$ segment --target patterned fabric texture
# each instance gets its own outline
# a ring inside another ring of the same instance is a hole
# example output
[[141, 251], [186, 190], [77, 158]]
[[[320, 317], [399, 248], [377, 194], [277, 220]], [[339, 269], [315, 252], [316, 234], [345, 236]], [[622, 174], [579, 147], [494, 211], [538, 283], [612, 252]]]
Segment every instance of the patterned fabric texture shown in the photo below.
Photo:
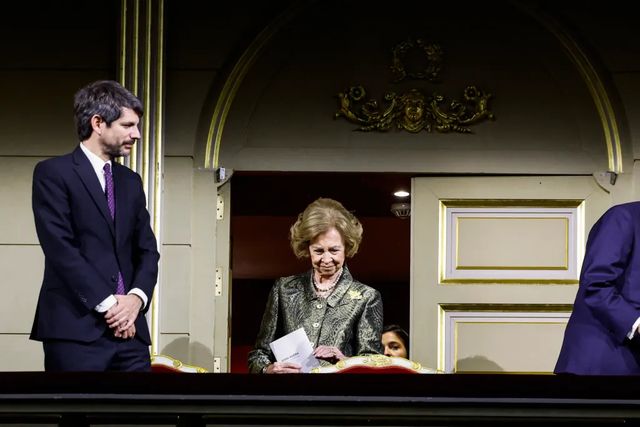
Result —
[[[113, 177], [111, 169], [111, 165], [109, 163], [105, 163], [104, 168], [103, 166], [105, 181], [105, 194], [107, 199], [107, 203], [112, 220], [115, 220], [115, 201], [114, 188]], [[125, 290], [124, 281], [121, 272], [118, 273], [116, 295], [125, 295]]]
[[[278, 279], [271, 289], [254, 349], [248, 355], [249, 372], [260, 373], [262, 369], [276, 361], [268, 345], [273, 341], [303, 326], [309, 339], [315, 347], [320, 345], [335, 346], [347, 357], [356, 355], [382, 353], [381, 336], [383, 325], [383, 307], [380, 292], [353, 279], [348, 269], [345, 265], [340, 279], [331, 295], [325, 299], [315, 295], [312, 282], [312, 270], [302, 274]], [[321, 361], [324, 366], [329, 363]]]

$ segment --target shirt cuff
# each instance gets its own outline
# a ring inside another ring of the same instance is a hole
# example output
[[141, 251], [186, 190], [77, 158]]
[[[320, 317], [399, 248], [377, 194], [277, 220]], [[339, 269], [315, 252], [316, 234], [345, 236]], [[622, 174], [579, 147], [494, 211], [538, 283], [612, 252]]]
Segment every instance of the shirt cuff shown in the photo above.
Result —
[[117, 303], [115, 296], [111, 295], [110, 295], [100, 303], [94, 308], [97, 312], [102, 313], [108, 311], [111, 307]]
[[137, 288], [133, 288], [127, 293], [130, 294], [134, 294], [139, 297], [140, 297], [143, 303], [141, 309], [143, 311], [146, 307], [148, 302], [148, 298], [144, 292], [141, 289]]
[[631, 341], [635, 335], [636, 331], [640, 325], [640, 316], [634, 323], [631, 330], [627, 335], [627, 336]]
[[[114, 295], [109, 295], [107, 298], [97, 305], [94, 309], [98, 312], [103, 313], [107, 311], [114, 305], [118, 302], [117, 301]], [[146, 294], [139, 288], [134, 288], [129, 291], [129, 294], [134, 294], [139, 297], [142, 301], [142, 305], [141, 310], [146, 308], [148, 301]]]

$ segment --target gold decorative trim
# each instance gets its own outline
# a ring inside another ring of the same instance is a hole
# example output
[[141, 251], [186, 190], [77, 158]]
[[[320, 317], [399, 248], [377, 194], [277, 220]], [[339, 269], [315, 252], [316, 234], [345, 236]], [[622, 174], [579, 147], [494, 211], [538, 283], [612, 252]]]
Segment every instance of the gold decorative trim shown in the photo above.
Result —
[[[447, 310], [445, 304], [438, 304], [437, 325], [437, 338], [436, 342], [437, 348], [437, 355], [436, 368], [440, 371], [445, 372], [446, 362], [446, 333], [445, 329], [446, 317], [446, 312], [451, 310]], [[457, 306], [459, 305], [450, 304], [450, 306]]]
[[[436, 83], [439, 79], [443, 61], [443, 53], [442, 48], [439, 44], [430, 42], [419, 38], [414, 41], [410, 36], [408, 39], [397, 44], [392, 50], [392, 61], [390, 68], [394, 77], [394, 82], [399, 82], [405, 80], [405, 78], [416, 79], [425, 79]], [[409, 51], [416, 50], [422, 53], [426, 62], [426, 66], [422, 69], [414, 71], [411, 70], [407, 71], [405, 59]]]
[[437, 258], [438, 258], [438, 276], [439, 283], [442, 283], [445, 278], [446, 267], [447, 235], [447, 220], [446, 222], [447, 209], [449, 206], [445, 200], [439, 200], [439, 212], [438, 225], [439, 229], [438, 234], [439, 241]]
[[556, 313], [572, 312], [573, 304], [543, 304], [521, 303], [439, 303], [439, 309], [445, 313], [449, 311], [464, 312], [529, 312]]
[[[131, 54], [132, 62], [130, 88], [134, 94], [138, 94], [139, 84], [138, 86], [139, 70], [140, 65], [139, 62], [139, 30], [140, 8], [139, 0], [133, 0], [133, 13], [132, 38], [132, 45]], [[134, 144], [132, 147], [129, 158], [129, 166], [133, 171], [139, 172], [138, 159], [139, 144]], [[127, 82], [126, 74], [121, 83], [125, 86]], [[128, 0], [122, 0], [126, 2]]]
[[516, 1], [517, 5], [543, 25], [556, 37], [580, 73], [591, 95], [601, 121], [607, 151], [609, 171], [618, 174], [623, 172], [623, 160], [621, 139], [616, 114], [604, 84], [596, 68], [579, 44], [555, 19], [539, 10], [535, 10], [521, 1]]
[[563, 208], [576, 208], [583, 204], [585, 200], [577, 199], [440, 199], [439, 202], [447, 208], [456, 207], [484, 207], [488, 208], [495, 207], [511, 207], [515, 208], [526, 207], [539, 207], [544, 208], [548, 207]]
[[499, 284], [528, 285], [571, 285], [578, 284], [580, 280], [574, 279], [500, 279], [487, 279], [465, 278], [463, 279], [441, 279], [440, 283], [444, 285], [461, 284], [476, 284], [481, 285], [492, 284], [501, 285]]
[[163, 354], [159, 354], [153, 353], [151, 357], [151, 362], [152, 364], [156, 363], [160, 365], [167, 366], [167, 362], [174, 368], [178, 370], [182, 370], [186, 369], [195, 371], [195, 373], [208, 373], [208, 370], [199, 366], [186, 364], [172, 357]]
[[540, 271], [546, 270], [559, 271], [564, 271], [568, 270], [568, 266], [476, 266], [472, 265], [464, 266], [459, 266], [455, 266], [456, 270], [487, 270], [510, 271], [512, 270], [517, 271], [523, 271], [527, 270]]
[[[504, 313], [523, 312], [546, 313], [571, 313], [573, 306], [572, 304], [552, 304], [488, 303], [440, 303], [438, 306], [437, 345], [437, 370], [444, 372], [446, 364], [446, 329], [446, 316], [447, 312], [487, 312]], [[457, 372], [457, 352], [458, 330], [456, 321], [456, 327], [454, 331], [454, 372]], [[503, 371], [477, 371], [480, 373], [507, 373]], [[537, 322], [547, 324], [554, 324], [554, 322]], [[538, 374], [546, 374], [546, 372], [530, 372]], [[530, 324], [534, 322], [520, 322], [526, 324]], [[530, 373], [522, 371], [513, 373]], [[498, 322], [483, 322], [486, 323], [500, 323]], [[466, 371], [463, 373], [471, 373], [471, 371]], [[477, 322], [465, 322], [468, 323], [479, 323]]]
[[126, 77], [127, 55], [127, 47], [126, 43], [127, 37], [127, 11], [128, 13], [127, 4], [127, 0], [121, 0], [120, 5], [120, 23], [121, 27], [120, 36], [120, 40], [119, 71], [119, 83], [124, 84]]
[[297, 6], [292, 6], [278, 17], [262, 31], [258, 35], [248, 47], [236, 63], [228, 76], [222, 89], [217, 99], [210, 123], [205, 146], [204, 165], [205, 170], [211, 168], [216, 169], [218, 165], [223, 131], [225, 126], [227, 117], [238, 90], [246, 74], [266, 45], [271, 39], [281, 28], [302, 6], [302, 4]]
[[[140, 9], [139, 0], [121, 0], [120, 26], [121, 30], [120, 35], [120, 53], [119, 58], [120, 62], [118, 67], [119, 83], [126, 87], [134, 94], [138, 95], [139, 55], [139, 37], [138, 33], [139, 29]], [[117, 159], [118, 162], [125, 165], [135, 172], [139, 172], [138, 161], [138, 156], [139, 144], [134, 144], [127, 159], [121, 158]], [[129, 3], [133, 3], [133, 11], [128, 7]], [[129, 33], [129, 20], [131, 20], [131, 33]], [[145, 116], [143, 117], [143, 129], [144, 125]]]
[[[455, 322], [455, 327], [454, 338], [455, 336], [454, 348], [453, 373], [458, 373], [458, 336], [459, 326], [463, 324], [482, 325], [482, 324], [501, 325], [566, 325], [565, 322], [517, 322], [500, 321], [496, 322], [476, 321], [462, 321], [458, 322]], [[466, 372], [481, 372], [486, 373], [501, 372], [499, 371], [463, 371]], [[552, 374], [552, 371], [533, 371], [542, 374]], [[505, 373], [509, 373], [512, 371], [501, 371]], [[523, 373], [526, 371], [519, 371]]]
[[[154, 181], [153, 185], [154, 199], [153, 231], [160, 240], [161, 234], [162, 190], [162, 179], [164, 144], [164, 73], [164, 0], [158, 1], [157, 34], [157, 46], [155, 98], [156, 106], [155, 113], [154, 142], [155, 140], [154, 155]], [[159, 328], [159, 299], [157, 285], [152, 300], [152, 307], [151, 332], [154, 339], [152, 342], [152, 352], [157, 352], [158, 348], [158, 342], [160, 333]]]
[[434, 369], [423, 367], [420, 363], [400, 357], [387, 356], [379, 354], [371, 354], [369, 355], [354, 356], [342, 360], [333, 365], [317, 367], [312, 369], [309, 373], [337, 373], [343, 370], [354, 367], [363, 366], [378, 368], [392, 367], [400, 367], [422, 374], [431, 374], [442, 373]]
[[[143, 92], [144, 100], [144, 105], [148, 108], [151, 104], [151, 49], [152, 27], [153, 23], [152, 16], [152, 1], [146, 0], [145, 33], [144, 56]], [[145, 188], [149, 188], [150, 174], [149, 162], [150, 156], [150, 141], [152, 118], [149, 113], [143, 116], [143, 130], [144, 134], [143, 137], [145, 142], [142, 146], [142, 160], [140, 173], [142, 177]]]
[[[141, 0], [121, 0], [120, 62], [118, 72], [120, 83], [141, 99], [147, 113], [141, 119], [142, 133], [141, 141], [133, 146], [130, 156], [123, 163], [141, 176], [151, 217], [151, 226], [160, 245], [161, 219], [162, 173], [163, 148], [164, 84], [164, 0], [145, 0], [142, 10]], [[158, 287], [156, 287], [149, 309], [149, 318], [152, 340], [152, 353], [156, 352], [159, 338]], [[141, 52], [141, 41], [145, 41]]]
[[134, 4], [133, 27], [133, 47], [132, 56], [134, 59], [134, 65], [135, 65], [132, 69], [132, 89], [134, 93], [138, 93], [139, 89], [138, 81], [139, 75], [139, 47], [140, 43], [139, 36], [140, 5], [140, 0], [133, 0]]
[[[358, 126], [359, 131], [377, 131], [386, 132], [392, 129], [403, 130], [413, 133], [419, 133], [423, 131], [446, 133], [450, 132], [467, 133], [472, 132], [469, 126], [485, 120], [496, 120], [489, 107], [489, 102], [493, 95], [484, 91], [473, 85], [467, 86], [462, 92], [461, 100], [453, 99], [447, 102], [441, 93], [423, 90], [415, 87], [399, 94], [395, 90], [387, 89], [380, 104], [376, 98], [365, 99], [366, 91], [363, 86], [357, 85], [337, 94], [338, 102], [338, 111], [334, 114], [334, 118], [342, 117]], [[438, 81], [444, 55], [442, 47], [436, 43], [432, 43], [420, 38], [416, 39], [410, 38], [397, 44], [392, 50], [392, 59], [389, 67], [394, 75], [393, 83], [398, 83], [405, 79]], [[424, 56], [425, 67], [416, 71], [408, 71], [404, 61], [409, 51], [417, 51]]]
[[362, 362], [365, 366], [381, 367], [392, 366], [392, 361], [388, 356], [380, 355], [370, 355], [365, 358]]
[[[151, 13], [152, 1], [146, 0], [145, 34], [143, 88], [144, 104], [148, 110], [151, 103], [151, 37], [152, 17]], [[143, 115], [143, 136], [145, 143], [140, 147], [141, 157], [140, 173], [143, 183], [145, 189], [151, 190], [155, 196], [155, 191], [149, 187], [149, 146], [151, 130], [152, 117], [148, 114]], [[154, 294], [151, 301], [151, 319], [150, 321], [152, 342], [151, 345], [151, 352], [156, 354], [158, 345], [157, 344], [158, 339], [156, 327], [157, 319], [157, 289], [154, 289]], [[157, 230], [153, 228], [154, 234], [158, 237]], [[135, 19], [136, 25], [138, 25], [139, 19]], [[134, 37], [138, 37], [138, 31], [136, 31]], [[137, 0], [136, 5], [139, 9], [139, 4]]]
[[472, 371], [468, 371], [456, 372], [456, 375], [474, 374], [493, 375], [554, 375], [554, 373], [550, 371], [489, 371], [491, 370], [485, 371]]
[[363, 86], [355, 86], [337, 94], [338, 102], [338, 111], [334, 114], [334, 118], [343, 117], [350, 122], [357, 124], [359, 131], [378, 131], [385, 132], [392, 129], [405, 130], [412, 133], [419, 133], [423, 131], [446, 133], [452, 132], [463, 133], [471, 133], [470, 125], [486, 120], [496, 119], [489, 108], [489, 101], [493, 95], [482, 90], [475, 86], [467, 86], [462, 93], [462, 101], [454, 100], [446, 102], [445, 97], [435, 92], [428, 92], [414, 88], [400, 94], [390, 91], [385, 93], [382, 104], [372, 97], [365, 101], [366, 92]]
[[[448, 208], [493, 208], [497, 207], [502, 208], [576, 208], [578, 216], [583, 209], [585, 200], [579, 199], [463, 199], [439, 199], [439, 214], [438, 225], [439, 229], [438, 262], [438, 276], [439, 284], [446, 285], [469, 284], [491, 284], [540, 285], [556, 284], [571, 285], [579, 283], [578, 279], [489, 279], [463, 278], [449, 279], [445, 278], [446, 270], [447, 232], [446, 217]], [[577, 240], [581, 239], [581, 230], [578, 230]], [[566, 245], [568, 249], [568, 236], [566, 236], [567, 241]]]
[[597, 72], [586, 55], [574, 40], [564, 33], [558, 28], [557, 31], [552, 31], [560, 40], [581, 73], [589, 89], [599, 114], [603, 129], [607, 150], [609, 171], [619, 174], [623, 172], [622, 153], [620, 135], [614, 110], [606, 90]]

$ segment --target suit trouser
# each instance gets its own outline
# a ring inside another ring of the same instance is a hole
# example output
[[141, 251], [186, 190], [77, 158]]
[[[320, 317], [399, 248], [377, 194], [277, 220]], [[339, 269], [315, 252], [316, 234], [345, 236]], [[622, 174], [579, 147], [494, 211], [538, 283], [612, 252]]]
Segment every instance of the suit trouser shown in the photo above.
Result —
[[45, 371], [150, 371], [150, 357], [148, 345], [138, 338], [123, 339], [113, 336], [112, 330], [108, 329], [105, 334], [95, 341], [89, 343], [66, 340], [47, 340], [43, 342], [43, 346], [45, 358]]

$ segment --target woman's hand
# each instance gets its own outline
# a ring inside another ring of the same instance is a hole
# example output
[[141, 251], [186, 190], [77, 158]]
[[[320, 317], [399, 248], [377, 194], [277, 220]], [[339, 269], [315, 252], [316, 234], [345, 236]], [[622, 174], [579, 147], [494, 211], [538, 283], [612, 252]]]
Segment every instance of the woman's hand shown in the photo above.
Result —
[[301, 366], [295, 363], [285, 362], [275, 362], [275, 363], [268, 365], [264, 371], [264, 373], [269, 374], [297, 373], [301, 373]]
[[313, 353], [316, 358], [320, 359], [325, 360], [331, 363], [335, 363], [346, 358], [344, 355], [337, 347], [321, 345], [316, 348]]

